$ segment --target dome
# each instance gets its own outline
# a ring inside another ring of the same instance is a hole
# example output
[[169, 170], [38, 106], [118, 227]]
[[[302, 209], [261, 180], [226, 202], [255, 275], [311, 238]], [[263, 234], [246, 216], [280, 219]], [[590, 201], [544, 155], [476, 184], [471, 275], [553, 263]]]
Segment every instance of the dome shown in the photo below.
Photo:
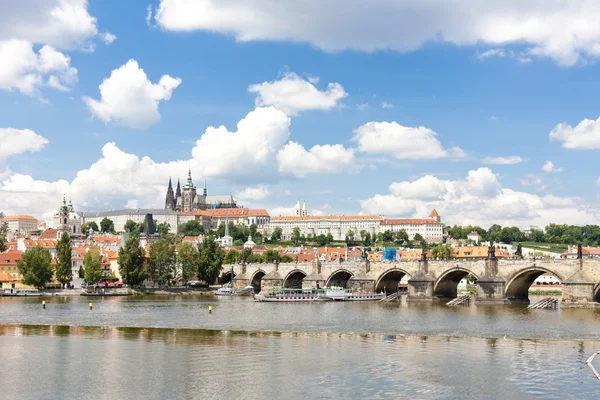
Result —
[[69, 219], [72, 220], [79, 220], [80, 218], [80, 217], [77, 213], [73, 212], [70, 212], [69, 215]]

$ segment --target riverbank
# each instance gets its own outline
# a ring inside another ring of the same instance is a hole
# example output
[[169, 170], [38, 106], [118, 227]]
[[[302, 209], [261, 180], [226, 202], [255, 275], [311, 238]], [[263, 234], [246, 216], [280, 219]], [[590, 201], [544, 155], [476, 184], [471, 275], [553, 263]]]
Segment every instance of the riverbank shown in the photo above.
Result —
[[[200, 296], [214, 296], [213, 291], [208, 289], [200, 289], [176, 287], [174, 288], [147, 288], [134, 290], [129, 288], [105, 288], [105, 296], [117, 295], [121, 296], [126, 295], [136, 296], [157, 295], [189, 296], [193, 295]], [[40, 291], [44, 297], [51, 296], [61, 297], [76, 296], [81, 296], [82, 290], [78, 288], [72, 289], [46, 289]]]

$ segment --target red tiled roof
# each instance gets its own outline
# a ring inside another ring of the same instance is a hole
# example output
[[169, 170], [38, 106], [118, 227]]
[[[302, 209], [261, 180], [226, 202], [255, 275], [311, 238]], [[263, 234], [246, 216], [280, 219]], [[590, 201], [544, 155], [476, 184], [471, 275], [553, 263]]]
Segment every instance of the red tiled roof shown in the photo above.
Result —
[[56, 239], [57, 237], [57, 229], [47, 229], [37, 238], [42, 240], [46, 239]]
[[439, 215], [437, 211], [435, 210], [437, 209], [432, 209], [434, 210], [430, 213], [429, 217], [439, 217]]
[[16, 265], [19, 260], [20, 260], [23, 253], [23, 252], [16, 250], [12, 250], [2, 253], [0, 253], [0, 265]]
[[364, 216], [286, 216], [272, 217], [270, 221], [293, 221], [324, 220], [342, 220], [340, 221], [349, 220], [381, 220], [381, 217], [377, 216], [370, 216], [366, 215]]
[[33, 220], [37, 221], [37, 219], [32, 216], [26, 215], [15, 215], [11, 216], [8, 216], [4, 217], [4, 221], [9, 220], [25, 219], [29, 220]]
[[251, 209], [249, 210], [248, 211], [248, 216], [267, 217], [271, 217], [265, 209], [254, 209], [256, 210]]
[[417, 224], [438, 225], [442, 225], [442, 223], [432, 219], [384, 219], [381, 223], [381, 225], [396, 225]]

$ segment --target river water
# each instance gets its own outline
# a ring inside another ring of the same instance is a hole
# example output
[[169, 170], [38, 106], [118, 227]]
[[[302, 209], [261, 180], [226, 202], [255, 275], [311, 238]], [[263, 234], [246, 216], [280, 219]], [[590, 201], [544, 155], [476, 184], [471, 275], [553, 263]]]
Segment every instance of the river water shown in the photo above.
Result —
[[13, 398], [74, 399], [78, 398], [113, 399], [147, 398], [152, 399], [228, 398], [244, 399], [351, 398], [471, 399], [600, 399], [600, 385], [584, 362], [594, 351], [600, 351], [600, 310], [529, 310], [521, 305], [449, 307], [442, 304], [372, 303], [336, 303], [290, 304], [256, 303], [248, 298], [144, 297], [93, 299], [93, 311], [88, 310], [89, 299], [77, 297], [47, 298], [47, 309], [42, 311], [40, 299], [0, 298], [0, 335], [2, 392]]

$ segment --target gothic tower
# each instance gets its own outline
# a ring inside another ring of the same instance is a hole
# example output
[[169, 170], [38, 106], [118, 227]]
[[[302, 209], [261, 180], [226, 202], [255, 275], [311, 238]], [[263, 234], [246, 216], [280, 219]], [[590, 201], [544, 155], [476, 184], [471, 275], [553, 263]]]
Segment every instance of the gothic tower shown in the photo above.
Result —
[[169, 182], [166, 196], [165, 205], [165, 209], [169, 209], [174, 210], [175, 208], [175, 200], [172, 185], [171, 178], [169, 178]]

